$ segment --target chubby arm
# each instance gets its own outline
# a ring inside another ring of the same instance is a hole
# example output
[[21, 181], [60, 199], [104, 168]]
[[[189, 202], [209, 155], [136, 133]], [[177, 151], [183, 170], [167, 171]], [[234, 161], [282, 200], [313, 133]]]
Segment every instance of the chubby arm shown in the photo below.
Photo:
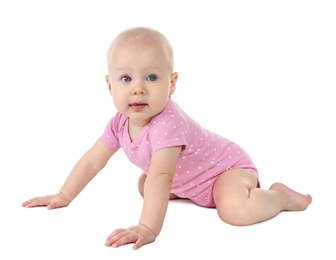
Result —
[[81, 157], [72, 170], [69, 175], [61, 189], [59, 193], [52, 195], [34, 198], [29, 200], [22, 203], [22, 206], [26, 207], [47, 206], [48, 209], [52, 209], [67, 206], [85, 187], [96, 175], [98, 172], [104, 168], [108, 161], [115, 152], [115, 151], [108, 149], [102, 142], [100, 137], [93, 146]]
[[115, 151], [109, 149], [105, 146], [100, 137], [96, 142], [80, 159], [76, 164], [70, 173], [68, 177], [60, 191], [63, 194], [68, 198], [70, 202], [81, 192], [84, 188], [96, 175], [100, 171], [105, 167], [108, 161], [115, 152]]
[[147, 176], [144, 191], [144, 202], [139, 224], [148, 227], [156, 236], [160, 233], [164, 220], [168, 205], [170, 194], [171, 185], [174, 175], [177, 160], [181, 151], [181, 147], [171, 147], [173, 148], [168, 148], [157, 151], [152, 157], [151, 166]]
[[160, 232], [162, 228], [168, 205], [170, 194], [171, 185], [175, 170], [177, 160], [181, 152], [182, 147], [178, 146], [179, 147], [172, 147], [159, 150], [153, 154], [149, 171], [146, 180], [144, 190], [144, 202], [140, 219], [138, 225], [130, 227], [126, 229], [118, 229], [111, 233], [111, 234], [107, 239], [105, 244], [108, 246], [117, 247], [131, 243], [135, 243], [132, 249], [137, 249], [146, 244], [153, 242]]

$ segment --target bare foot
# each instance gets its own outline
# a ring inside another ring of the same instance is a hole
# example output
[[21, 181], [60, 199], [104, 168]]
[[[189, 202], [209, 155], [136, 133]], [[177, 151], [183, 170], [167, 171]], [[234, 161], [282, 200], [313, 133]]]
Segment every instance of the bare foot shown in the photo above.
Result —
[[271, 190], [277, 191], [281, 193], [284, 199], [285, 203], [284, 208], [283, 210], [288, 211], [299, 211], [304, 210], [312, 203], [312, 199], [311, 195], [307, 194], [307, 195], [302, 194], [295, 191], [285, 185], [281, 183], [275, 183], [270, 187], [270, 191]]

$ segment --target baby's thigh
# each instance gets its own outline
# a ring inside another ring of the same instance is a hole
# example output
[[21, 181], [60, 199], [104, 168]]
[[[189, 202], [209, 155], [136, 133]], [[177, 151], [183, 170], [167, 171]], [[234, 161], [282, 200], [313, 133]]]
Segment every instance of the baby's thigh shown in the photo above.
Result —
[[249, 170], [239, 168], [235, 168], [224, 172], [219, 176], [215, 182], [213, 189], [213, 196], [216, 207], [221, 206], [225, 206], [236, 205], [243, 202], [247, 200], [249, 195], [249, 190], [259, 187], [259, 181], [258, 183], [257, 173]]

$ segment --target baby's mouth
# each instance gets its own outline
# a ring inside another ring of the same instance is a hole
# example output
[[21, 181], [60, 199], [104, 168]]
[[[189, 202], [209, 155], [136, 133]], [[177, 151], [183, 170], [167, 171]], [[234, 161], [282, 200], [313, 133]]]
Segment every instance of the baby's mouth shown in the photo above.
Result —
[[142, 109], [146, 106], [148, 105], [146, 103], [136, 102], [137, 103], [133, 103], [129, 105], [132, 109], [136, 111], [140, 111]]

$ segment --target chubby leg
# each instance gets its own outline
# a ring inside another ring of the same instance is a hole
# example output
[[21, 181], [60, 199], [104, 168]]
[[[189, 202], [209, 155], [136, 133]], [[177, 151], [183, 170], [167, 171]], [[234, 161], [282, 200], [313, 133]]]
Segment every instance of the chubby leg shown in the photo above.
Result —
[[275, 183], [267, 190], [257, 188], [258, 181], [254, 174], [244, 169], [231, 169], [219, 176], [214, 185], [213, 193], [214, 199], [219, 217], [225, 222], [233, 225], [237, 225], [241, 226], [245, 225], [249, 225], [267, 220], [277, 215], [282, 211], [299, 211], [304, 210], [312, 203], [312, 196], [302, 194], [295, 191], [281, 183]]
[[[147, 176], [145, 173], [143, 173], [139, 176], [138, 183], [138, 188], [139, 192], [142, 197], [144, 196], [144, 187]], [[170, 194], [170, 200], [177, 199], [178, 197], [174, 194]]]

